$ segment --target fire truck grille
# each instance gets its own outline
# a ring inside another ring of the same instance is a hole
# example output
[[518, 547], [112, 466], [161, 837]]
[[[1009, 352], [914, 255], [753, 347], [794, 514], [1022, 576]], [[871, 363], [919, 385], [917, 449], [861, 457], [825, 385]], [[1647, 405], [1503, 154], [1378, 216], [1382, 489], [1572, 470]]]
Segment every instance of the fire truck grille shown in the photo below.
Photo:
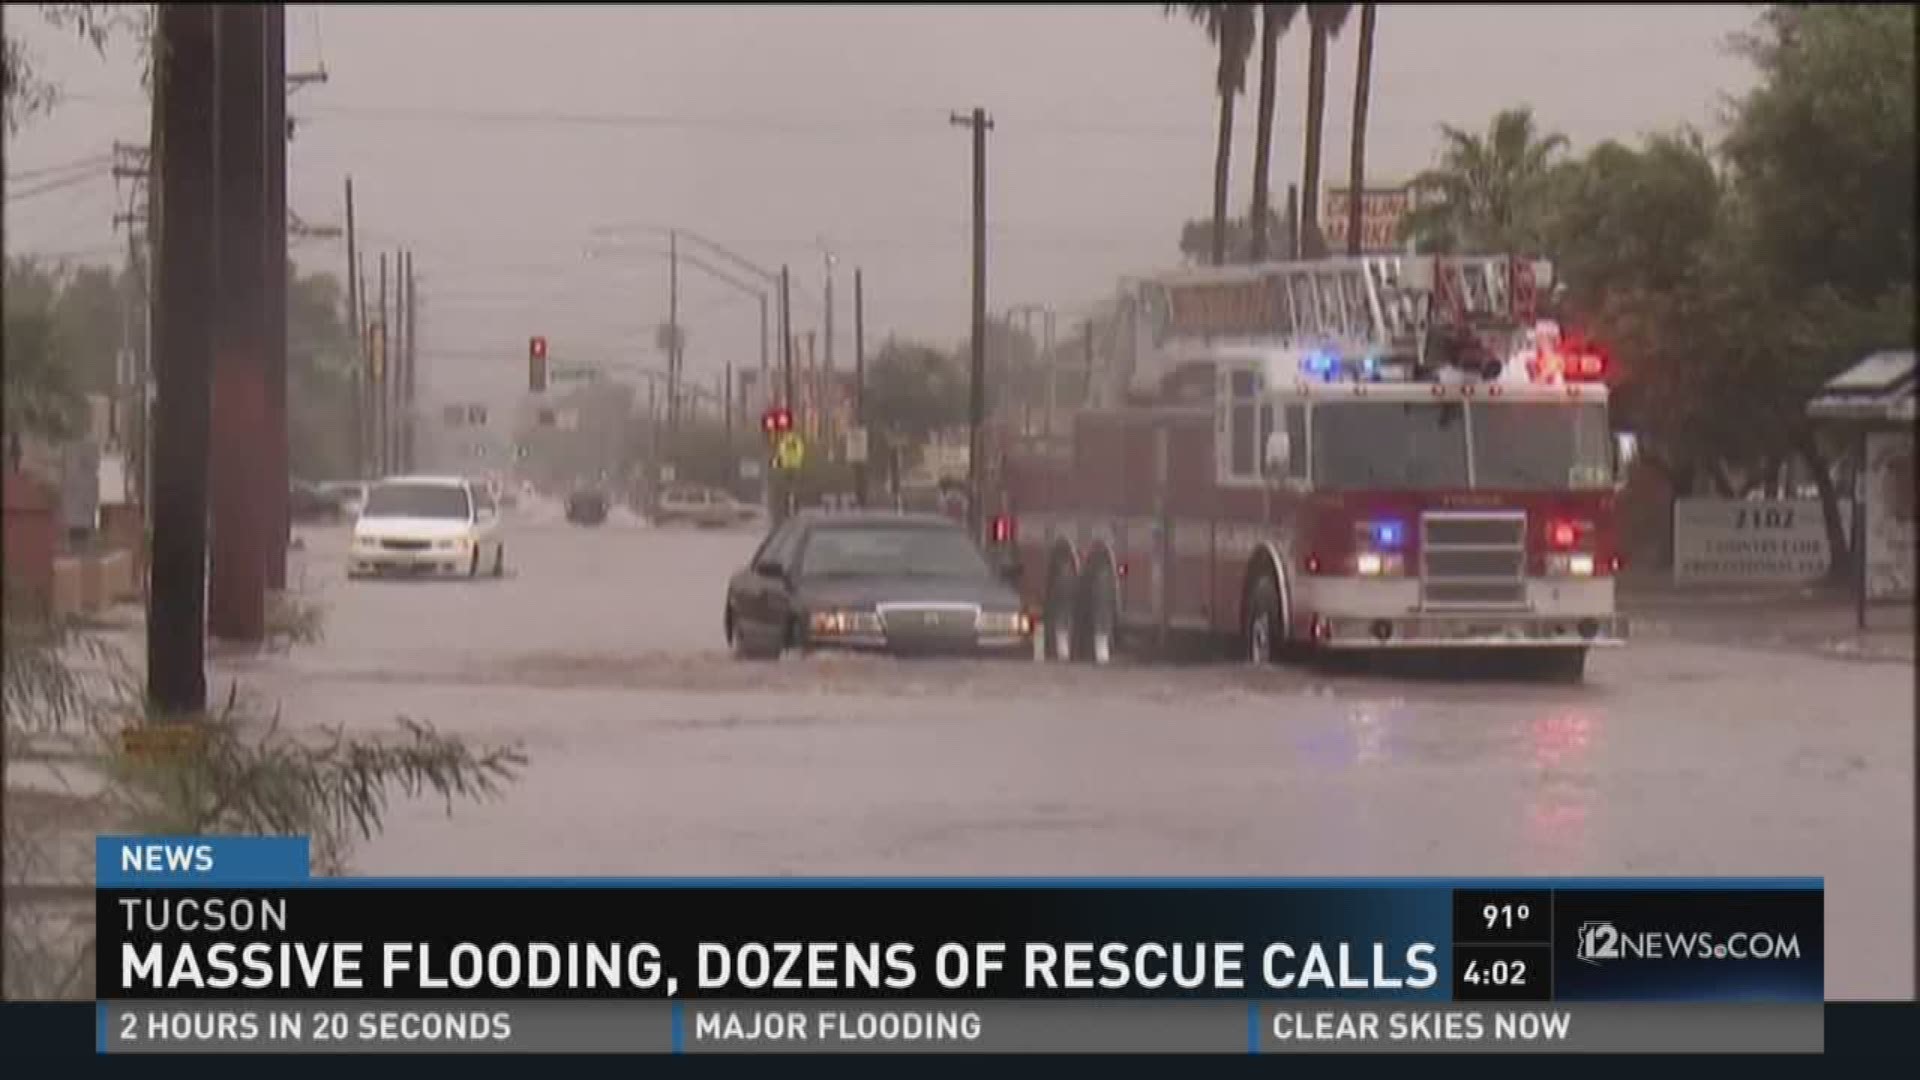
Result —
[[1516, 512], [1437, 512], [1423, 515], [1421, 523], [1421, 570], [1423, 607], [1517, 607], [1525, 604], [1525, 513]]

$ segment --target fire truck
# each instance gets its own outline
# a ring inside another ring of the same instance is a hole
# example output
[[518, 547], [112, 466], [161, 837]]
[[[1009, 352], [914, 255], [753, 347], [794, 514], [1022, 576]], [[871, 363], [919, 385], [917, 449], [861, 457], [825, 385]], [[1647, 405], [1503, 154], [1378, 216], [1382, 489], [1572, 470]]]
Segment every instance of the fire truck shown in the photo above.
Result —
[[1621, 565], [1615, 503], [1636, 442], [1608, 425], [1607, 353], [1545, 317], [1552, 265], [1516, 256], [1341, 258], [1178, 273], [1125, 283], [1107, 328], [1101, 403], [1074, 414], [1064, 433], [1000, 441], [987, 503], [987, 544], [1014, 568], [1037, 623], [1036, 658], [1108, 663], [1124, 639], [1169, 646], [1177, 636], [1205, 636], [1260, 664], [1292, 655], [1373, 650], [1493, 650], [1541, 677], [1582, 680], [1589, 648], [1623, 645], [1628, 627], [1615, 608], [1614, 577]]

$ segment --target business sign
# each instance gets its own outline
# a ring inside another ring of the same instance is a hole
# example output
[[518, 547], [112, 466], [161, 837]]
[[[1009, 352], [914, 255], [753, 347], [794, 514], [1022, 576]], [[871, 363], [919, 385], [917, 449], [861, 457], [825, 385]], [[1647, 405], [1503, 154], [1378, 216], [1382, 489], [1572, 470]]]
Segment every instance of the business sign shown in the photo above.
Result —
[[1914, 438], [1910, 431], [1872, 433], [1867, 436], [1866, 451], [1867, 468], [1865, 497], [1866, 527], [1867, 594], [1871, 599], [1912, 599], [1916, 596], [1915, 577], [1916, 556]]
[[[1681, 498], [1674, 501], [1674, 579], [1679, 583], [1795, 584], [1816, 580], [1827, 572], [1831, 558], [1820, 500], [1749, 500], [1725, 498]], [[1851, 508], [1843, 502], [1840, 513], [1845, 524]]]
[[[1402, 223], [1415, 204], [1412, 188], [1408, 186], [1363, 188], [1361, 194], [1361, 254], [1394, 254], [1402, 249], [1399, 233]], [[1353, 198], [1351, 190], [1346, 188], [1330, 188], [1326, 190], [1320, 227], [1330, 250], [1335, 253], [1345, 253]]]

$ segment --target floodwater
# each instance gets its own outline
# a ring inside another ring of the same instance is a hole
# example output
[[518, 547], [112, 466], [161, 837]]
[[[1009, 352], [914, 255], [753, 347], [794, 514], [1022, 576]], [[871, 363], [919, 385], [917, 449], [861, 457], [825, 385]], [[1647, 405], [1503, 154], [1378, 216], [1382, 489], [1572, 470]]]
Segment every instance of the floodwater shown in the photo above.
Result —
[[758, 541], [758, 530], [651, 529], [622, 512], [597, 529], [568, 526], [552, 508], [534, 506], [509, 519], [506, 579], [444, 582], [344, 581], [344, 529], [305, 529], [295, 576], [328, 608], [324, 642], [224, 668], [284, 703], [290, 721], [378, 726], [403, 713], [482, 742], [523, 744], [531, 764], [502, 800], [486, 804], [398, 803], [382, 836], [357, 851], [356, 873], [413, 875], [1819, 875], [1828, 883], [1828, 993], [1844, 1000], [1912, 995], [1914, 843], [1913, 667], [1695, 641], [1653, 640], [1594, 657], [1585, 686], [1429, 682], [1234, 665], [1094, 667], [818, 657], [752, 665], [730, 659], [720, 633], [723, 585]]

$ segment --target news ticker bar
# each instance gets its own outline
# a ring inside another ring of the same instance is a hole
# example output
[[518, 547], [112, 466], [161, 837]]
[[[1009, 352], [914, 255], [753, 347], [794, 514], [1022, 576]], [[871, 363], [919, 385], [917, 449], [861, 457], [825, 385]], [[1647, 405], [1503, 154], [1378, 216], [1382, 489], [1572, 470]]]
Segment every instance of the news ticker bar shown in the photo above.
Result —
[[673, 1054], [846, 1053], [1275, 1054], [1366, 1052], [1819, 1053], [1824, 1051], [1824, 1006], [1817, 1004], [1583, 1004], [1562, 1006], [1359, 1004], [1329, 1002], [1237, 1003], [978, 1001], [749, 1001], [682, 1003], [548, 1000], [474, 1003], [368, 1001], [244, 1002], [112, 1002], [99, 1004], [97, 1050], [107, 1054], [226, 1053], [472, 1053]]
[[98, 847], [96, 996], [104, 1001], [342, 1000], [495, 1002], [592, 999], [636, 1002], [929, 1000], [1394, 1001], [1431, 1003], [1713, 1002], [1818, 1004], [1824, 1000], [1824, 896], [1819, 880], [1731, 880], [819, 879], [468, 880], [464, 879], [310, 879], [304, 839], [101, 837]]

